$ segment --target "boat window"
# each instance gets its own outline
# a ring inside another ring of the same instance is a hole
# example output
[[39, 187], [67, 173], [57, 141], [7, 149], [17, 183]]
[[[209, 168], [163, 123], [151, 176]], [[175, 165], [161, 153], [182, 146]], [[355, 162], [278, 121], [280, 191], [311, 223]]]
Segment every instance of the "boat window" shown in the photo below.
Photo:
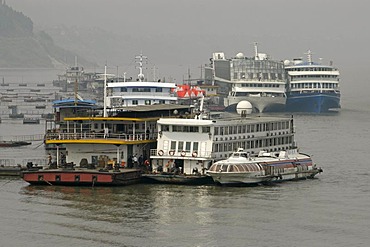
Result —
[[222, 172], [227, 172], [228, 165], [223, 165], [221, 169], [222, 169]]
[[193, 145], [193, 151], [198, 151], [198, 147], [199, 143], [198, 142], [194, 142]]
[[185, 150], [188, 152], [190, 152], [190, 146], [191, 142], [186, 142], [185, 145]]
[[171, 141], [171, 150], [175, 150], [176, 148], [176, 141]]
[[241, 157], [248, 158], [248, 154], [246, 153], [241, 153]]
[[169, 125], [161, 125], [161, 131], [169, 131]]
[[210, 131], [210, 127], [209, 126], [207, 127], [202, 127], [202, 132], [205, 133], [209, 133]]
[[235, 172], [236, 170], [234, 167], [234, 165], [229, 165], [228, 170], [228, 172]]
[[222, 165], [218, 164], [218, 165], [215, 164], [210, 167], [210, 171], [212, 171], [216, 172], [220, 171]]
[[237, 167], [239, 172], [243, 172], [247, 171], [243, 165], [239, 164], [235, 166]]
[[180, 141], [178, 143], [178, 152], [180, 152], [184, 150], [184, 142]]

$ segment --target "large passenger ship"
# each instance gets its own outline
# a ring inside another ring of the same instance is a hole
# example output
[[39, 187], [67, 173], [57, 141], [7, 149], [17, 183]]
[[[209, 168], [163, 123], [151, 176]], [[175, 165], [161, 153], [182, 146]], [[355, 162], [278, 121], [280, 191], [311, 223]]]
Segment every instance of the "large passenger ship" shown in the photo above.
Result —
[[338, 110], [340, 107], [340, 99], [339, 70], [332, 65], [332, 63], [328, 65], [324, 65], [320, 63], [313, 62], [310, 49], [307, 53], [307, 61], [305, 62], [301, 59], [294, 59], [293, 61], [285, 60], [285, 68], [289, 76], [289, 86], [287, 94], [287, 99], [286, 110], [293, 112], [309, 112], [316, 113], [327, 112], [333, 110]]
[[[295, 148], [293, 118], [289, 117], [262, 117], [255, 115], [247, 115], [243, 113], [239, 115], [226, 112], [210, 114], [206, 115], [200, 112], [195, 118], [186, 117], [178, 118], [162, 118], [157, 121], [158, 131], [157, 148], [150, 151], [150, 155], [153, 170], [158, 176], [149, 176], [153, 179], [163, 180], [162, 172], [173, 172], [187, 176], [196, 175], [200, 174], [206, 176], [205, 171], [211, 166], [213, 162], [227, 158], [231, 153], [239, 148], [243, 148], [249, 152], [251, 156], [256, 155], [262, 150], [271, 151], [275, 151], [290, 150]], [[171, 181], [175, 181], [174, 177]]]
[[255, 42], [255, 53], [253, 57], [246, 57], [243, 53], [239, 53], [234, 57], [230, 59], [226, 59], [224, 52], [213, 53], [210, 66], [205, 71], [206, 78], [212, 78], [215, 84], [220, 86], [220, 93], [224, 95], [224, 105], [228, 111], [235, 110], [236, 105], [241, 101], [247, 101], [251, 103], [254, 112], [265, 112], [284, 111], [286, 100], [286, 75], [283, 62], [272, 60], [267, 54], [258, 52], [257, 44]]

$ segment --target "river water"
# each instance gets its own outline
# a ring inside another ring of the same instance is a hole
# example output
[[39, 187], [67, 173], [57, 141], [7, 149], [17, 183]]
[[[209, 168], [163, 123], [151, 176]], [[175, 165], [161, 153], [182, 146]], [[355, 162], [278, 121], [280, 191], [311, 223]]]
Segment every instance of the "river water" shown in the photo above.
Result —
[[[370, 242], [370, 174], [369, 167], [370, 153], [370, 109], [368, 99], [356, 96], [355, 91], [342, 96], [342, 109], [338, 114], [311, 115], [295, 114], [296, 138], [301, 151], [312, 155], [315, 163], [325, 171], [315, 179], [283, 183], [269, 186], [251, 187], [190, 186], [150, 185], [143, 184], [114, 188], [98, 188], [31, 186], [17, 178], [0, 178], [1, 219], [0, 224], [0, 246], [27, 246], [31, 247], [56, 246], [199, 246], [368, 246]], [[43, 133], [44, 125], [26, 127], [20, 122], [7, 120], [0, 124], [0, 136], [31, 132], [36, 134]], [[20, 158], [46, 155], [38, 142], [28, 147], [1, 149], [0, 158], [16, 157]]]

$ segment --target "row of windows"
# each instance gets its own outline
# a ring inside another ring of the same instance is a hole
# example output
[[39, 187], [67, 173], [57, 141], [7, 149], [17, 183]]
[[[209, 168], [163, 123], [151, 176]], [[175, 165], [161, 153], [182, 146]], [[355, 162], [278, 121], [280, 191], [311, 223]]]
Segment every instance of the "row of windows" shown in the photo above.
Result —
[[313, 68], [307, 67], [309, 68], [305, 67], [307, 68], [292, 68], [288, 70], [291, 71], [337, 71], [337, 69], [333, 68], [329, 68], [315, 67], [311, 67]]
[[[214, 135], [218, 135], [241, 134], [246, 133], [260, 132], [280, 130], [290, 129], [290, 122], [288, 119], [287, 121], [283, 121], [266, 123], [262, 123], [242, 125], [229, 126], [217, 127], [214, 128]], [[161, 125], [161, 131], [184, 132], [199, 132], [201, 129], [201, 133], [210, 133], [211, 127], [209, 126], [197, 127], [199, 126], [193, 126], [171, 125]]]
[[[243, 83], [239, 84], [235, 83], [234, 86], [245, 87], [273, 87], [277, 88], [280, 87], [280, 85], [279, 84], [259, 83], [258, 84], [252, 83]], [[283, 88], [284, 86], [285, 85], [281, 85]]]
[[[151, 88], [132, 88], [132, 92], [150, 92], [152, 91]], [[122, 87], [118, 90], [120, 90], [120, 92], [128, 92], [128, 91], [127, 87]], [[163, 88], [155, 88], [155, 92], [162, 92], [163, 90]]]
[[338, 84], [334, 83], [293, 83], [295, 84], [291, 84], [291, 88], [338, 88]]
[[[119, 107], [125, 105], [139, 105], [139, 100], [124, 100], [121, 98], [112, 98], [111, 101], [112, 106]], [[144, 103], [144, 105], [151, 105], [155, 103], [164, 104], [167, 102], [164, 100], [145, 100]]]
[[233, 75], [233, 79], [243, 79], [247, 80], [249, 79], [268, 80], [277, 80], [275, 79], [281, 80], [285, 79], [285, 73], [258, 73], [260, 72], [254, 73], [247, 73], [243, 72], [239, 73], [238, 72], [234, 72]]
[[327, 78], [335, 79], [339, 76], [335, 75], [294, 75], [296, 76], [291, 76], [291, 80], [300, 79], [329, 79]]
[[[200, 127], [196, 126], [187, 126], [175, 125], [171, 125], [172, 127], [170, 130], [170, 125], [161, 125], [161, 131], [165, 131], [180, 132], [199, 132], [200, 128]], [[209, 133], [210, 131], [210, 127], [208, 126], [204, 127], [202, 127], [201, 126], [202, 133]]]
[[221, 135], [238, 134], [249, 133], [265, 131], [271, 131], [278, 130], [289, 129], [290, 126], [289, 121], [284, 121], [280, 122], [260, 123], [256, 124], [240, 125], [235, 126], [215, 127], [215, 135]]
[[273, 147], [279, 145], [283, 145], [292, 144], [293, 140], [292, 136], [287, 136], [289, 137], [279, 137], [264, 139], [247, 141], [243, 142], [232, 142], [226, 143], [214, 144], [214, 151], [217, 152], [231, 152], [237, 150], [237, 148], [242, 148], [248, 150], [248, 149], [259, 148], [266, 148]]
[[179, 152], [185, 151], [186, 152], [191, 152], [198, 151], [199, 144], [198, 142], [194, 142], [176, 141], [171, 141], [170, 146], [171, 150], [177, 150]]
[[267, 70], [284, 70], [284, 66], [283, 63], [270, 60], [265, 60], [261, 61], [252, 59], [238, 60], [233, 60], [230, 65], [232, 68], [242, 70], [252, 70], [256, 68]]

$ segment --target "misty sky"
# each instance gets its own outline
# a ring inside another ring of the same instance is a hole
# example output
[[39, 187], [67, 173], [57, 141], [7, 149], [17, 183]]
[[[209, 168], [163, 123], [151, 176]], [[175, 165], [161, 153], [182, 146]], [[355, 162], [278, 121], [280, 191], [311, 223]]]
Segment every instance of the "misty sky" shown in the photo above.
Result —
[[[289, 59], [302, 56], [309, 49], [313, 50], [317, 61], [319, 57], [328, 62], [332, 60], [337, 67], [341, 68], [342, 76], [344, 71], [355, 74], [357, 69], [363, 70], [369, 68], [368, 64], [370, 37], [369, 27], [370, 19], [370, 1], [364, 0], [256, 0], [112, 0], [6, 0], [8, 5], [30, 17], [36, 26], [50, 26], [63, 24], [69, 26], [91, 27], [95, 26], [113, 32], [121, 34], [129, 34], [135, 37], [155, 40], [174, 50], [178, 50], [180, 55], [173, 63], [186, 65], [182, 69], [185, 74], [188, 64], [195, 68], [201, 64], [207, 63], [213, 52], [223, 50], [228, 58], [241, 51], [249, 57], [253, 54], [253, 42], [257, 41], [260, 45], [260, 50], [269, 54], [276, 59]], [[144, 52], [158, 60], [166, 51], [157, 52], [154, 45], [150, 50]], [[166, 39], [171, 38], [177, 40], [186, 40], [186, 44], [173, 42], [166, 44]], [[132, 53], [138, 54], [139, 50]]]

